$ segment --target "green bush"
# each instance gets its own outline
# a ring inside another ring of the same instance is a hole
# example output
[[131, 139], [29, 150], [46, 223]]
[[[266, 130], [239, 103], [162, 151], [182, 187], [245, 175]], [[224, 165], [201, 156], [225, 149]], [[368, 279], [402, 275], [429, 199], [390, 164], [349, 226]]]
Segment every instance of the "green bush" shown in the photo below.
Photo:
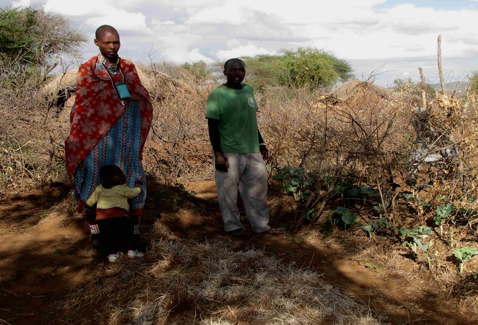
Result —
[[330, 53], [316, 49], [310, 48], [300, 48], [295, 51], [289, 50], [285, 50], [279, 55], [262, 55], [254, 57], [244, 57], [243, 59], [246, 64], [247, 75], [246, 82], [252, 86], [256, 91], [263, 91], [269, 87], [282, 86], [290, 88], [304, 88], [311, 91], [323, 89], [330, 90], [338, 81], [346, 81], [352, 77], [352, 69], [349, 63], [344, 60], [339, 59]]

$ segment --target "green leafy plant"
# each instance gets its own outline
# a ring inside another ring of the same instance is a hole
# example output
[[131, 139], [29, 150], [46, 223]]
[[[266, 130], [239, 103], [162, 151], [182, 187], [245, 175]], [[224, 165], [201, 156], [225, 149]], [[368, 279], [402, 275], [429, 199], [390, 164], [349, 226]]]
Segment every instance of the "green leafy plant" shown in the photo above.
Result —
[[296, 201], [300, 199], [305, 200], [310, 197], [311, 193], [314, 189], [314, 180], [316, 179], [316, 175], [312, 173], [307, 173], [303, 168], [297, 168], [286, 167], [278, 169], [277, 174], [273, 178], [281, 182], [283, 186], [283, 191], [293, 195]]
[[364, 204], [365, 204], [366, 199], [370, 196], [375, 197], [380, 197], [380, 191], [371, 187], [366, 185], [361, 185], [360, 188], [359, 194], [362, 199]]
[[460, 273], [462, 273], [465, 261], [478, 254], [478, 250], [473, 246], [470, 247], [463, 247], [459, 249], [455, 250], [454, 255], [460, 262], [459, 267]]
[[416, 257], [417, 251], [417, 245], [421, 249], [426, 253], [428, 252], [429, 246], [421, 241], [418, 237], [424, 235], [433, 235], [433, 231], [429, 228], [424, 226], [420, 226], [410, 230], [405, 227], [401, 227], [399, 231], [404, 241], [401, 245], [409, 246], [412, 250]]
[[340, 220], [343, 224], [345, 230], [347, 230], [347, 226], [351, 226], [353, 224], [357, 221], [357, 217], [355, 213], [351, 213], [348, 208], [340, 207], [339, 207], [330, 213], [330, 217], [329, 218], [334, 225], [336, 225]]
[[377, 212], [381, 214], [385, 212], [386, 209], [390, 209], [392, 205], [392, 203], [386, 200], [385, 201], [385, 209], [384, 206], [381, 202], [379, 205], [375, 205], [374, 208]]
[[376, 265], [369, 263], [368, 262], [365, 266], [368, 268], [373, 269], [379, 269], [383, 267], [385, 265], [381, 264]]
[[40, 215], [40, 219], [43, 219], [48, 215], [49, 209], [45, 209], [47, 210], [42, 210], [41, 214]]
[[393, 226], [386, 220], [388, 219], [384, 217], [380, 218], [380, 219], [372, 221], [367, 225], [360, 227], [369, 234], [369, 238], [372, 238], [376, 231], [383, 227], [390, 228]]
[[443, 225], [452, 212], [455, 210], [455, 206], [453, 204], [449, 203], [445, 203], [437, 207], [436, 211], [436, 215], [434, 218], [435, 224], [440, 227], [440, 237], [444, 236], [443, 235]]
[[364, 185], [357, 187], [352, 187], [353, 184], [345, 182], [340, 182], [342, 183], [337, 184], [335, 189], [334, 192], [337, 193], [342, 193], [340, 194], [346, 193], [348, 197], [354, 198], [359, 197], [361, 200], [362, 198], [362, 202], [365, 206], [366, 201], [370, 196], [375, 197], [380, 197], [380, 193], [378, 190], [374, 189], [370, 186]]
[[424, 211], [430, 207], [430, 203], [425, 200], [422, 200], [419, 196], [419, 192], [425, 188], [426, 187], [418, 189], [412, 186], [413, 192], [405, 192], [402, 194], [402, 198], [404, 198], [408, 204], [409, 204], [420, 213]]

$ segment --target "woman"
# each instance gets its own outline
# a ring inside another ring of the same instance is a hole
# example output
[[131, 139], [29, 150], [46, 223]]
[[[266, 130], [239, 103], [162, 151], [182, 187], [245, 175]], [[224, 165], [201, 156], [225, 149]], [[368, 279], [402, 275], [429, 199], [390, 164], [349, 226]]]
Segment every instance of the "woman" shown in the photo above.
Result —
[[[82, 213], [86, 201], [100, 183], [99, 170], [106, 165], [115, 165], [121, 168], [126, 176], [126, 184], [132, 188], [136, 179], [142, 181], [142, 193], [132, 200], [129, 215], [137, 217], [143, 214], [143, 209], [146, 197], [146, 180], [141, 160], [143, 147], [150, 128], [153, 110], [148, 92], [142, 85], [134, 65], [129, 61], [121, 59], [118, 55], [120, 44], [120, 38], [116, 29], [110, 26], [104, 25], [97, 29], [95, 43], [101, 52], [80, 66], [77, 79], [76, 99], [70, 116], [71, 128], [70, 134], [66, 141], [66, 160], [68, 175], [73, 175], [75, 179], [75, 197], [79, 202], [78, 211]], [[134, 233], [138, 232], [137, 221]]]

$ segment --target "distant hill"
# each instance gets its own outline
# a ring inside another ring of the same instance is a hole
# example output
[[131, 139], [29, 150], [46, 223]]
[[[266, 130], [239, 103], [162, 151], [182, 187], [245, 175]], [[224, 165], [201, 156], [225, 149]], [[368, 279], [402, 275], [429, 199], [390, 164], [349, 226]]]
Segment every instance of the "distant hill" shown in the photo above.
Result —
[[[452, 95], [454, 91], [455, 92], [455, 96], [456, 98], [465, 97], [466, 95], [466, 91], [470, 84], [468, 81], [459, 81], [457, 82], [445, 83], [446, 90], [447, 94]], [[439, 91], [441, 91], [441, 86], [438, 82], [437, 84], [431, 84], [431, 86]]]

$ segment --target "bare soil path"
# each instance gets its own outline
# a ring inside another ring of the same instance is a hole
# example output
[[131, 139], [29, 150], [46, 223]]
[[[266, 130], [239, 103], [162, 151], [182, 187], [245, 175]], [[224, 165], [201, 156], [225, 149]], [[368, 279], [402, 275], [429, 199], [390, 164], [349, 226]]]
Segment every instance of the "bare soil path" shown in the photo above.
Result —
[[[105, 262], [89, 256], [89, 231], [86, 222], [79, 217], [64, 218], [74, 209], [68, 196], [72, 193], [67, 186], [58, 184], [48, 189], [19, 196], [13, 199], [0, 201], [0, 324], [69, 324], [69, 319], [63, 319], [57, 307], [70, 291], [87, 282], [96, 269], [105, 268]], [[367, 304], [374, 314], [383, 317], [384, 323], [401, 324], [478, 324], [477, 314], [468, 313], [465, 317], [455, 298], [436, 294], [433, 285], [420, 279], [407, 279], [387, 270], [375, 270], [367, 268], [356, 261], [351, 253], [326, 244], [315, 238], [307, 238], [307, 233], [300, 233], [294, 236], [287, 234], [277, 236], [257, 235], [247, 239], [230, 237], [238, 249], [252, 246], [262, 248], [288, 262], [301, 266], [315, 268], [327, 281], [341, 289], [345, 293]], [[186, 188], [195, 192], [189, 199], [188, 208], [172, 213], [164, 213], [161, 220], [176, 236], [201, 241], [229, 237], [224, 234], [213, 181], [187, 184]], [[156, 221], [158, 208], [151, 203], [142, 227], [148, 227]]]
[[[268, 251], [291, 263], [301, 266], [311, 266], [324, 275], [327, 281], [343, 290], [347, 295], [355, 297], [368, 304], [371, 309], [394, 324], [478, 324], [476, 314], [467, 313], [466, 316], [461, 314], [457, 307], [458, 301], [446, 296], [437, 295], [431, 282], [400, 277], [393, 273], [385, 274], [387, 270], [373, 270], [361, 265], [353, 259], [353, 255], [335, 247], [330, 247], [316, 239], [306, 240], [307, 233], [300, 233], [294, 236], [285, 233], [279, 236], [257, 235], [249, 239], [231, 238], [237, 245], [245, 247], [250, 246], [263, 247]], [[197, 235], [210, 238], [218, 235], [223, 236], [220, 211], [216, 199], [214, 182], [193, 183], [186, 187], [195, 191], [197, 197], [205, 199], [212, 204], [206, 215], [202, 215], [202, 223], [198, 226], [188, 226], [187, 220], [191, 217], [186, 217], [181, 231], [188, 230], [185, 235], [193, 235], [196, 230]]]

